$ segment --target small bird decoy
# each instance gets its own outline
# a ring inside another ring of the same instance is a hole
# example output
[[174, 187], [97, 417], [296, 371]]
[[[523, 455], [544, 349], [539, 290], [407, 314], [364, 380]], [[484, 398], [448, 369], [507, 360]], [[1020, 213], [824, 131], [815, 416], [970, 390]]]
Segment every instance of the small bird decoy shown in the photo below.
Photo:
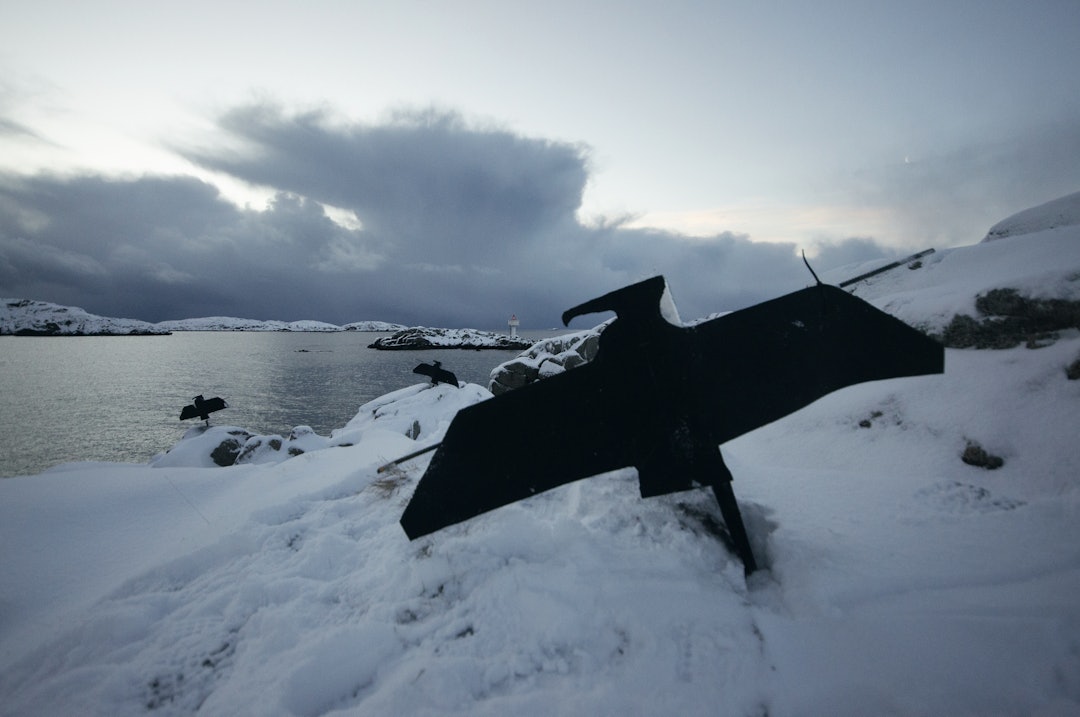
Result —
[[445, 383], [459, 388], [458, 380], [454, 373], [442, 368], [440, 361], [435, 361], [431, 364], [422, 363], [414, 368], [413, 373], [427, 376], [431, 378], [432, 384]]
[[220, 397], [214, 397], [210, 399], [205, 399], [201, 394], [193, 398], [193, 403], [184, 407], [180, 415], [180, 420], [185, 420], [196, 418], [206, 421], [208, 426], [209, 414], [224, 409], [228, 407], [227, 403]]

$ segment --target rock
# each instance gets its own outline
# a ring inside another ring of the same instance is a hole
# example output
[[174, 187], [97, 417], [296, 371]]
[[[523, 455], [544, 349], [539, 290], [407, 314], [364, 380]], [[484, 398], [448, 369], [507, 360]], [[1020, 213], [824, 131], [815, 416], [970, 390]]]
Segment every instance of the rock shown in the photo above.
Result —
[[1080, 357], [1079, 357], [1066, 367], [1066, 375], [1068, 380], [1076, 380], [1080, 379]]
[[969, 440], [961, 456], [961, 460], [966, 464], [991, 470], [996, 469], [1004, 465], [1004, 461], [1001, 457], [990, 454], [977, 443]]
[[1042, 299], [1022, 296], [1016, 289], [998, 288], [977, 296], [975, 305], [982, 318], [977, 319], [965, 314], [955, 315], [940, 337], [945, 346], [952, 348], [1007, 349], [1026, 342], [1029, 348], [1040, 348], [1057, 339], [1057, 331], [1080, 327], [1080, 300]]
[[592, 360], [598, 352], [600, 334], [610, 321], [592, 329], [551, 338], [536, 343], [516, 358], [499, 365], [490, 374], [489, 389], [495, 396], [579, 366]]
[[513, 389], [519, 388], [538, 379], [539, 373], [537, 365], [533, 362], [520, 359], [515, 359], [501, 365], [493, 370], [489, 388], [495, 396]]
[[230, 466], [235, 464], [244, 444], [251, 438], [251, 434], [240, 430], [230, 430], [229, 437], [219, 443], [218, 446], [211, 451], [210, 456], [214, 463], [219, 466], [225, 467]]
[[257, 435], [249, 438], [243, 446], [234, 463], [239, 464], [256, 464], [278, 462], [283, 458], [280, 454], [284, 439], [279, 435]]

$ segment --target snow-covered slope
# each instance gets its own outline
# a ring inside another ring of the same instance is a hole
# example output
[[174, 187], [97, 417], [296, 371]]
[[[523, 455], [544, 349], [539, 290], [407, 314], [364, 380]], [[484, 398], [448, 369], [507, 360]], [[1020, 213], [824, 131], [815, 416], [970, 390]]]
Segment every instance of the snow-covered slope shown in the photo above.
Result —
[[1080, 223], [1080, 191], [1014, 214], [991, 227], [983, 241], [987, 242], [1010, 236], [1029, 234], [1059, 227], [1074, 226]]
[[[155, 466], [79, 464], [0, 482], [0, 714], [517, 715], [1033, 715], [1080, 715], [1080, 385], [1066, 371], [1080, 362], [1080, 331], [1066, 330], [1049, 346], [992, 351], [947, 349], [945, 374], [855, 385], [723, 446], [752, 539], [767, 568], [749, 579], [711, 530], [720, 517], [710, 493], [698, 491], [642, 500], [632, 468], [574, 483], [410, 542], [397, 522], [430, 453], [380, 475], [378, 465], [439, 440], [456, 409], [488, 396], [481, 387], [412, 386], [365, 405], [348, 425], [321, 441], [303, 432], [304, 454], [225, 468], [203, 467], [209, 446], [194, 434]], [[1069, 293], [1080, 263], [1058, 228], [954, 250], [918, 270], [898, 269], [859, 289], [925, 323], [955, 307], [987, 280], [1043, 291], [1034, 277], [1059, 276], [1058, 288]], [[995, 471], [963, 462], [972, 445], [1003, 461]], [[1060, 250], [1056, 269], [1043, 262], [1044, 241]]]
[[[931, 333], [941, 334], [957, 314], [979, 316], [977, 298], [995, 289], [1014, 289], [1019, 296], [1030, 299], [1080, 302], [1080, 223], [1055, 224], [1052, 218], [1059, 216], [1059, 203], [1052, 202], [1045, 205], [1048, 215], [1024, 212], [1014, 216], [1027, 217], [1013, 225], [1017, 229], [988, 242], [941, 250], [924, 257], [910, 268], [902, 266], [847, 287], [854, 294], [912, 325]], [[822, 274], [822, 281], [836, 284], [874, 269], [880, 261], [842, 267]], [[1050, 223], [1055, 226], [1020, 233], [1019, 226], [1044, 227]], [[1076, 201], [1078, 194], [1064, 199]]]

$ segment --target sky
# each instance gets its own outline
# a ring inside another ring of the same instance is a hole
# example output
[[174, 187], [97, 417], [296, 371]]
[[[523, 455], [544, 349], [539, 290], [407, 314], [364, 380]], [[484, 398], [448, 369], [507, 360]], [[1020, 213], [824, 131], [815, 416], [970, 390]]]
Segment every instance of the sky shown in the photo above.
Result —
[[515, 312], [525, 327], [554, 327], [563, 309], [647, 276], [664, 273], [684, 319], [747, 306], [811, 282], [801, 251], [819, 268], [978, 242], [998, 219], [1080, 189], [1080, 5], [1073, 0], [885, 2], [502, 2], [410, 0], [395, 2], [81, 2], [0, 0], [0, 295], [76, 305], [98, 314], [154, 321], [212, 315], [341, 323], [369, 319], [414, 324], [496, 328]]

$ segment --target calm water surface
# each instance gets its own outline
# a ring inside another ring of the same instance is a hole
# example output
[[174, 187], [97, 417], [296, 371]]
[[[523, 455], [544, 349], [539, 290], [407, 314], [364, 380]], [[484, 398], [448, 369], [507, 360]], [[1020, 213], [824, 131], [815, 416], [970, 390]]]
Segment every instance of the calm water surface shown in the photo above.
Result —
[[[230, 408], [211, 416], [211, 423], [241, 426], [259, 434], [286, 433], [296, 425], [309, 425], [322, 436], [346, 424], [362, 404], [390, 391], [428, 380], [411, 372], [418, 363], [439, 360], [461, 380], [486, 385], [491, 368], [517, 355], [518, 351], [376, 351], [365, 347], [381, 334], [354, 332], [316, 333], [262, 332], [178, 332], [166, 337], [0, 337], [0, 477], [38, 473], [59, 463], [89, 460], [145, 463], [156, 454], [171, 447], [195, 421], [179, 422], [180, 411], [196, 394], [224, 397]], [[529, 337], [540, 338], [554, 332]]]

